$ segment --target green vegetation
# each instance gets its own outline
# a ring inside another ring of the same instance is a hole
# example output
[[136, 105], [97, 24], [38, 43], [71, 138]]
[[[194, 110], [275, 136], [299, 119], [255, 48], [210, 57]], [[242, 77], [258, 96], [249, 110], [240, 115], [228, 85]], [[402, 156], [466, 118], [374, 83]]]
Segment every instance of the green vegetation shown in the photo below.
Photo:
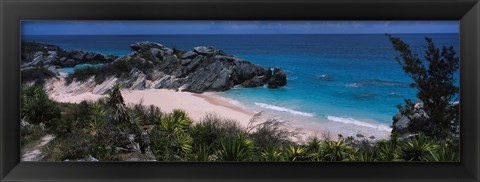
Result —
[[397, 62], [401, 65], [404, 71], [413, 79], [415, 88], [417, 89], [417, 97], [424, 106], [420, 109], [414, 105], [417, 105], [409, 99], [405, 99], [405, 106], [397, 106], [403, 114], [409, 116], [417, 114], [423, 117], [410, 118], [409, 129], [410, 133], [423, 133], [428, 136], [439, 139], [444, 139], [452, 135], [458, 135], [459, 129], [459, 105], [452, 105], [451, 101], [458, 101], [459, 88], [454, 84], [455, 80], [454, 73], [459, 69], [459, 60], [453, 46], [448, 47], [444, 46], [440, 49], [435, 46], [431, 38], [426, 37], [427, 49], [425, 50], [423, 60], [419, 55], [414, 53], [407, 44], [400, 39], [387, 34], [387, 35], [395, 50], [401, 54], [396, 58]]
[[46, 79], [51, 78], [55, 76], [55, 73], [52, 72], [45, 68], [41, 66], [37, 67], [36, 67], [29, 69], [25, 69], [21, 71], [21, 82], [24, 83], [28, 83], [33, 82], [40, 85], [43, 84]]
[[150, 73], [153, 69], [154, 64], [149, 62], [142, 58], [121, 58], [117, 60], [100, 68], [89, 67], [84, 69], [77, 69], [65, 79], [67, 84], [71, 83], [74, 79], [78, 81], [85, 81], [91, 77], [95, 75], [95, 80], [97, 83], [101, 83], [109, 77], [114, 76], [118, 78], [127, 77], [132, 70], [137, 69], [145, 73]]
[[101, 70], [97, 68], [93, 67], [86, 67], [88, 68], [78, 69], [77, 69], [65, 79], [68, 84], [72, 82], [74, 77], [77, 81], [85, 81], [94, 75], [95, 75], [99, 74]]
[[[335, 140], [312, 137], [303, 142], [295, 142], [291, 140], [299, 135], [297, 131], [288, 131], [286, 123], [273, 120], [259, 121], [258, 116], [254, 117], [246, 128], [241, 127], [234, 121], [222, 119], [212, 115], [207, 115], [202, 121], [196, 122], [192, 121], [184, 111], [176, 110], [171, 113], [163, 113], [159, 108], [152, 106], [144, 106], [140, 103], [135, 105], [125, 106], [118, 86], [113, 88], [109, 98], [100, 100], [96, 102], [82, 102], [78, 104], [67, 104], [57, 103], [48, 99], [44, 90], [38, 86], [24, 86], [22, 94], [22, 117], [28, 125], [22, 125], [22, 141], [28, 143], [36, 140], [45, 135], [50, 134], [57, 136], [41, 150], [46, 154], [42, 160], [49, 161], [77, 160], [92, 157], [101, 161], [144, 160], [175, 161], [458, 161], [458, 141], [452, 139], [439, 141], [422, 134], [405, 139], [394, 137], [388, 140], [381, 140], [374, 142], [366, 139], [359, 141], [351, 137], [345, 138], [341, 137]], [[37, 131], [31, 128], [43, 128]]]
[[21, 119], [28, 121], [32, 124], [38, 124], [42, 123], [48, 128], [57, 128], [56, 124], [57, 124], [60, 117], [60, 107], [54, 102], [49, 99], [47, 94], [42, 87], [37, 85], [31, 86], [22, 86], [21, 109]]

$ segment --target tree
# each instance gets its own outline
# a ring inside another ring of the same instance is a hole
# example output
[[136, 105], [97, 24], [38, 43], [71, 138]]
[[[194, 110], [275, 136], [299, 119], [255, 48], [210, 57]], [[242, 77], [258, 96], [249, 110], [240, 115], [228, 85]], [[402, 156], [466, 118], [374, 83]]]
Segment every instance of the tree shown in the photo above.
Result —
[[[402, 68], [414, 81], [414, 86], [417, 90], [416, 96], [421, 103], [416, 104], [409, 99], [405, 99], [405, 106], [398, 105], [398, 107], [403, 115], [408, 116], [410, 120], [408, 131], [415, 133], [424, 133], [428, 136], [436, 138], [445, 138], [453, 132], [455, 132], [459, 122], [458, 111], [458, 104], [454, 105], [451, 103], [457, 95], [460, 90], [455, 84], [454, 72], [459, 69], [459, 60], [453, 46], [448, 47], [444, 46], [440, 49], [435, 46], [431, 38], [426, 37], [427, 48], [424, 53], [423, 60], [418, 54], [414, 54], [408, 44], [407, 44], [399, 38], [386, 34], [395, 50], [401, 54], [395, 60], [400, 64]], [[422, 117], [410, 117], [416, 115]]]

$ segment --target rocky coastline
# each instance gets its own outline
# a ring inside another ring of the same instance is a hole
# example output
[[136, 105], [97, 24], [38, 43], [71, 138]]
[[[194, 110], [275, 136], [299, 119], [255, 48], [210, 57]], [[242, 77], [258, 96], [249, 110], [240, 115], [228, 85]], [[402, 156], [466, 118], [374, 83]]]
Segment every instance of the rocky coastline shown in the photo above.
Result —
[[68, 85], [73, 84], [71, 92], [85, 92], [89, 91], [95, 94], [106, 94], [113, 85], [119, 83], [125, 88], [132, 90], [155, 89], [171, 89], [196, 93], [202, 93], [208, 91], [223, 91], [233, 88], [234, 86], [251, 87], [267, 86], [269, 88], [278, 88], [287, 85], [286, 73], [283, 69], [264, 67], [232, 55], [228, 54], [218, 48], [200, 46], [188, 51], [182, 51], [170, 48], [158, 43], [145, 41], [130, 44], [131, 53], [123, 56], [105, 55], [99, 53], [83, 51], [78, 49], [67, 51], [57, 46], [34, 42], [22, 42], [22, 56], [21, 66], [22, 72], [41, 68], [45, 72], [57, 79], [60, 75], [58, 68], [72, 67], [79, 64], [103, 64], [103, 68], [93, 68], [97, 70], [80, 71], [67, 77], [69, 80]]

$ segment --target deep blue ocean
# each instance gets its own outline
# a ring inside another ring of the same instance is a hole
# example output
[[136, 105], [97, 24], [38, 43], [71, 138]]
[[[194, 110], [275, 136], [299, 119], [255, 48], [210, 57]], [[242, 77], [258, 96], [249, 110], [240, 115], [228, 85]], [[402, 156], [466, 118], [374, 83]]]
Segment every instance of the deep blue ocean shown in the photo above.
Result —
[[[346, 35], [341, 35], [161, 35], [69, 36], [22, 36], [23, 41], [37, 41], [57, 45], [67, 50], [80, 49], [108, 54], [122, 55], [130, 53], [129, 44], [138, 41], [151, 41], [160, 43], [172, 48], [183, 50], [190, 50], [196, 46], [213, 46], [231, 54], [263, 66], [284, 68], [288, 76], [288, 86], [279, 89], [257, 88], [237, 88], [218, 94], [239, 102], [246, 108], [253, 111], [264, 111], [272, 116], [279, 116], [291, 120], [315, 122], [338, 122], [347, 123], [380, 129], [386, 129], [392, 122], [392, 116], [398, 112], [396, 105], [404, 103], [404, 98], [415, 99], [416, 90], [408, 86], [412, 81], [403, 71], [395, 59], [396, 54], [386, 36], [382, 34], [360, 34]], [[436, 45], [454, 46], [458, 54], [459, 48], [459, 34], [401, 34], [393, 36], [399, 36], [421, 55], [425, 46], [424, 36], [432, 37]]]

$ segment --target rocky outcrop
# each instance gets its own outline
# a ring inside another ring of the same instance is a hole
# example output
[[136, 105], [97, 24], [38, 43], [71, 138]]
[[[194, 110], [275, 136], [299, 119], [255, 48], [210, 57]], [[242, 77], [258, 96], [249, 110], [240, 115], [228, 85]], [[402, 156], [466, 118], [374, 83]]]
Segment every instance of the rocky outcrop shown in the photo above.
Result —
[[161, 44], [150, 42], [138, 42], [130, 45], [130, 47], [132, 51], [130, 55], [133, 57], [141, 57], [145, 59], [145, 60], [154, 61], [164, 60], [167, 57], [172, 55], [173, 54], [173, 50]]
[[38, 62], [39, 60], [39, 56], [49, 55], [54, 52], [57, 53], [63, 53], [66, 51], [57, 46], [45, 44], [34, 42], [22, 42], [21, 49], [21, 61], [23, 65], [23, 63], [34, 62]]
[[[423, 103], [419, 102], [420, 103], [415, 103], [414, 108], [414, 112], [412, 112], [412, 114], [407, 115], [403, 114], [404, 112], [405, 111], [400, 111], [392, 118], [393, 122], [392, 128], [392, 132], [404, 137], [407, 137], [413, 134], [415, 134], [415, 132], [409, 130], [410, 122], [415, 121], [417, 127], [423, 126], [428, 127], [429, 125], [425, 122], [429, 122], [428, 120], [428, 116], [424, 110], [423, 109]], [[455, 103], [451, 103], [449, 107], [458, 107], [460, 103], [456, 102]], [[454, 126], [459, 122], [451, 121], [452, 127], [460, 127], [458, 126]], [[427, 129], [425, 129], [419, 128], [414, 128], [419, 131], [423, 131]], [[452, 133], [451, 133], [451, 135], [456, 135]]]
[[418, 112], [413, 113], [415, 114], [408, 115], [404, 115], [402, 111], [400, 111], [391, 119], [393, 119], [392, 132], [400, 135], [403, 136], [410, 134], [409, 129], [409, 125], [411, 120], [419, 121], [423, 121], [425, 122], [427, 117], [426, 113], [422, 110], [423, 104], [421, 103], [416, 103], [414, 108], [418, 108]]
[[93, 63], [108, 63], [113, 61], [118, 56], [109, 55], [105, 55], [93, 52], [87, 52], [82, 50], [76, 49], [71, 51], [67, 51], [57, 46], [35, 42], [22, 42], [21, 61], [21, 69], [28, 69], [34, 67], [42, 66], [46, 68], [51, 67], [59, 68], [64, 67], [72, 67], [78, 64]]
[[286, 79], [287, 75], [286, 74], [282, 69], [276, 68], [275, 68], [273, 72], [273, 74], [268, 83], [268, 87], [271, 88], [277, 88], [283, 86], [285, 86], [287, 83]]
[[[89, 88], [77, 88], [80, 90], [86, 90], [91, 89], [92, 92], [98, 94], [105, 94], [115, 83], [119, 83], [125, 88], [133, 90], [140, 90], [149, 88], [153, 88], [157, 89], [162, 88], [199, 93], [207, 91], [222, 91], [227, 90], [237, 85], [245, 87], [255, 87], [267, 85], [270, 88], [276, 88], [284, 86], [287, 84], [285, 72], [279, 68], [272, 69], [267, 67], [263, 67], [237, 57], [233, 56], [213, 47], [194, 47], [192, 50], [184, 52], [169, 48], [161, 44], [150, 42], [138, 42], [130, 45], [132, 52], [128, 55], [119, 57], [106, 64], [96, 75], [91, 76], [95, 78], [78, 81], [73, 80], [73, 84], [77, 86], [82, 85]], [[67, 53], [64, 52], [57, 55], [66, 54], [68, 59], [80, 60], [99, 59], [104, 61], [104, 58], [79, 50], [74, 50]], [[99, 78], [103, 78], [99, 82]]]

